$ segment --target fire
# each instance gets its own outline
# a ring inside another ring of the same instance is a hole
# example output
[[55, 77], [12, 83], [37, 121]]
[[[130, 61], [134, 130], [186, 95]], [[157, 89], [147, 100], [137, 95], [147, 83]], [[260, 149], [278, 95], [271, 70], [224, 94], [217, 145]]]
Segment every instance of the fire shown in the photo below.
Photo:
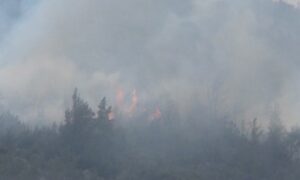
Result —
[[152, 113], [151, 118], [152, 120], [156, 119], [160, 119], [161, 117], [161, 112], [158, 106], [155, 111]]
[[124, 92], [122, 88], [118, 88], [116, 94], [116, 102], [118, 107], [122, 107], [124, 103], [124, 96], [125, 98]]
[[133, 114], [136, 110], [136, 109], [138, 102], [138, 98], [135, 88], [132, 92], [131, 99], [131, 103], [129, 107], [128, 111], [132, 116], [132, 112]]
[[125, 91], [119, 85], [116, 90], [115, 103], [116, 101], [116, 111], [114, 111], [114, 115], [111, 115], [115, 117], [115, 114], [120, 114], [118, 113], [124, 114], [130, 117], [131, 117], [136, 113], [138, 102], [138, 98], [136, 89], [133, 90], [131, 94], [130, 101], [128, 102], [127, 100]]
[[152, 111], [145, 107], [140, 104], [138, 94], [136, 89], [133, 89], [130, 98], [126, 98], [127, 94], [120, 86], [116, 89], [116, 97], [115, 95], [117, 109], [112, 112], [108, 114], [109, 118], [109, 120], [113, 120], [117, 116], [119, 116], [126, 115], [124, 116], [130, 119], [134, 117], [135, 115], [142, 114], [146, 115], [148, 118], [148, 120], [157, 120], [161, 119], [162, 114], [160, 109], [158, 106], [152, 110]]
[[110, 120], [110, 121], [114, 119], [115, 117], [115, 115], [112, 111], [108, 113], [108, 120]]

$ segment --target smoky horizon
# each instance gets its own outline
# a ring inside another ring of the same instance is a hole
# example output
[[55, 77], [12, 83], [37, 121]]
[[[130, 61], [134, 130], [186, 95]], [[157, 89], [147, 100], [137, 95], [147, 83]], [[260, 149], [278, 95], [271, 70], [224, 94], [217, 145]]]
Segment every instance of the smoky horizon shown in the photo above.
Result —
[[299, 180], [300, 176], [300, 50], [300, 0], [76, 0], [0, 0], [0, 180], [224, 180]]
[[22, 121], [31, 124], [50, 124], [63, 122], [64, 112], [71, 104], [71, 95], [76, 86], [94, 110], [103, 96], [113, 108], [118, 108], [118, 92], [122, 91], [126, 103], [129, 107], [133, 90], [137, 92], [139, 109], [145, 106], [163, 106], [172, 102], [183, 116], [190, 113], [188, 109], [195, 108], [217, 109], [214, 113], [221, 117], [228, 116], [233, 119], [245, 119], [250, 122], [253, 118], [264, 119], [263, 124], [268, 122], [275, 108], [286, 126], [299, 125], [299, 82], [298, 78], [299, 58], [298, 46], [300, 42], [298, 35], [299, 25], [298, 20], [299, 14], [298, 1], [247, 0], [242, 2], [225, 0], [202, 1], [188, 0], [183, 2], [166, 0], [158, 2], [132, 0], [111, 2], [104, 0], [73, 1], [21, 0], [2, 0], [0, 4], [0, 84], [1, 106], [4, 111], [8, 110], [19, 116]]

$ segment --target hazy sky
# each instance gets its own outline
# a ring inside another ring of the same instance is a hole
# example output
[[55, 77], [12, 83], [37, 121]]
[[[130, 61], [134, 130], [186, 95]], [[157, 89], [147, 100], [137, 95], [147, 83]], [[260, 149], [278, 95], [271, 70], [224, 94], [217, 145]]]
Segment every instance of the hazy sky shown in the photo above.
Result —
[[296, 8], [298, 8], [299, 4], [300, 6], [300, 1], [298, 0], [273, 0], [276, 2], [284, 2], [295, 7]]
[[159, 104], [163, 97], [175, 101], [183, 112], [191, 106], [217, 106], [218, 112], [241, 118], [266, 117], [277, 105], [285, 122], [294, 123], [299, 119], [299, 95], [300, 89], [298, 77], [300, 51], [298, 49], [300, 42], [300, 11], [296, 7], [297, 0], [285, 0], [286, 3], [270, 0], [154, 0], [117, 0], [113, 1], [107, 0], [1, 0], [0, 5], [0, 88], [2, 105], [19, 115], [23, 120], [36, 122], [48, 120], [61, 121], [64, 110], [68, 105], [74, 88], [78, 87], [83, 97], [95, 106], [103, 96], [107, 96], [111, 104], [115, 104], [114, 95], [118, 88], [123, 88], [128, 97], [135, 88], [142, 101], [154, 101]]

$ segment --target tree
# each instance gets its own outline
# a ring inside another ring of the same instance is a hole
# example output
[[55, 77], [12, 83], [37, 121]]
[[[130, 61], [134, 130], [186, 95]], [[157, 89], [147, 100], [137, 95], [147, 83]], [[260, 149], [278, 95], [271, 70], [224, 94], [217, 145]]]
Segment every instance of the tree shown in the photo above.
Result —
[[84, 144], [88, 137], [89, 131], [89, 124], [93, 121], [94, 113], [86, 102], [80, 98], [77, 89], [75, 89], [72, 98], [72, 109], [66, 110], [65, 115], [65, 123], [61, 128], [61, 132], [62, 138], [65, 143], [69, 145], [70, 150], [78, 153], [82, 151], [84, 148]]

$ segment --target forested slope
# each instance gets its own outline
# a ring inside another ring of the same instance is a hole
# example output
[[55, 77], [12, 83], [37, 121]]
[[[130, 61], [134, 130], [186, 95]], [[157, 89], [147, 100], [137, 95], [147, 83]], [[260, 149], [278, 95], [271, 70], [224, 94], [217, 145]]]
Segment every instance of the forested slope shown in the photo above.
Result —
[[[0, 178], [6, 180], [107, 180], [197, 180], [201, 179], [206, 180], [222, 179], [235, 180], [286, 180], [300, 179], [300, 158], [299, 154], [300, 130], [285, 131], [279, 122], [271, 124], [268, 129], [260, 128], [255, 118], [245, 134], [233, 121], [222, 119], [211, 119], [207, 121], [195, 118], [194, 120], [186, 120], [182, 124], [178, 116], [162, 116], [150, 121], [141, 116], [132, 119], [126, 123], [120, 123], [121, 119], [108, 117], [112, 111], [112, 107], [107, 107], [105, 99], [100, 102], [98, 112], [93, 112], [87, 103], [75, 92], [73, 96], [73, 103], [71, 108], [67, 110], [64, 123], [50, 127], [36, 128], [29, 128], [10, 113], [3, 113], [0, 119], [1, 126], [0, 141]], [[174, 117], [169, 119], [163, 117]]]

